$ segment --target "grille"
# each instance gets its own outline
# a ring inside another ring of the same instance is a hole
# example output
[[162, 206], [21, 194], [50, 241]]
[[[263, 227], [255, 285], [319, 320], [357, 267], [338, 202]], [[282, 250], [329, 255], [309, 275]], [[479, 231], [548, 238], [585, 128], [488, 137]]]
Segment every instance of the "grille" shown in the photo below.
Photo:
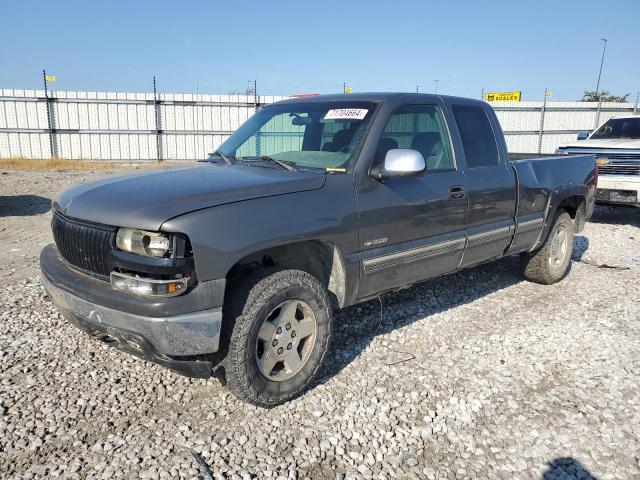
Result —
[[640, 161], [636, 162], [612, 162], [607, 165], [598, 166], [598, 173], [601, 174], [631, 175], [640, 175]]
[[639, 160], [640, 162], [640, 153], [624, 153], [620, 152], [622, 153], [607, 153], [602, 156], [604, 156], [609, 159], [632, 160]]
[[54, 212], [52, 223], [53, 236], [59, 253], [71, 266], [85, 273], [98, 278], [107, 279], [111, 269], [109, 265], [110, 252], [114, 249], [116, 227], [85, 222], [66, 217], [58, 212]]

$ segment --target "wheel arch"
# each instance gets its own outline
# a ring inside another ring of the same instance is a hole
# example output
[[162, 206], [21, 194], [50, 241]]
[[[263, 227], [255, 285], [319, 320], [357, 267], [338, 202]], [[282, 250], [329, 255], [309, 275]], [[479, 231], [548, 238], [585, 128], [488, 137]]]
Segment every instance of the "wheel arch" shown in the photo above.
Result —
[[574, 221], [575, 230], [578, 234], [583, 229], [587, 219], [587, 197], [588, 193], [586, 185], [574, 185], [570, 184], [559, 187], [551, 192], [549, 202], [549, 206], [546, 213], [544, 227], [538, 240], [532, 249], [539, 247], [547, 238], [553, 225], [553, 221], [556, 215], [559, 210], [566, 211]]
[[318, 279], [330, 293], [337, 307], [345, 307], [347, 300], [347, 273], [343, 257], [339, 249], [334, 243], [324, 240], [304, 240], [277, 246], [259, 249], [238, 260], [229, 270], [226, 275], [227, 291], [232, 291], [234, 285], [247, 275], [261, 268], [296, 269], [306, 272]]

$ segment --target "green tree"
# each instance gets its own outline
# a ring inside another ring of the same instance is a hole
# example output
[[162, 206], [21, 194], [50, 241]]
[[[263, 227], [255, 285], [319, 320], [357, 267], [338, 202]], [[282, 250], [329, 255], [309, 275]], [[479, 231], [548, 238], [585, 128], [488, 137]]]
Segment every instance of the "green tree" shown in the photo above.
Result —
[[610, 92], [606, 91], [602, 91], [598, 93], [594, 91], [585, 91], [583, 97], [580, 101], [585, 102], [597, 102], [600, 95], [601, 101], [605, 102], [626, 103], [628, 98], [630, 94], [628, 93], [622, 96], [610, 95]]

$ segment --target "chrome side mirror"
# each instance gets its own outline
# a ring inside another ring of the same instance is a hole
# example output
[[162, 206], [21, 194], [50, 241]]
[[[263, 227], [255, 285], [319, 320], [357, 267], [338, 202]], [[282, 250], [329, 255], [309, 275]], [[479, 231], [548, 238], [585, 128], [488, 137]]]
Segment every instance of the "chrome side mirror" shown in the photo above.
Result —
[[589, 137], [589, 133], [585, 132], [580, 132], [579, 134], [578, 132], [577, 139], [579, 141], [585, 140]]
[[424, 173], [426, 169], [426, 163], [424, 157], [419, 151], [411, 149], [391, 149], [386, 154], [383, 168], [376, 166], [372, 171], [373, 178], [382, 181], [390, 178], [399, 177], [403, 177], [418, 176]]

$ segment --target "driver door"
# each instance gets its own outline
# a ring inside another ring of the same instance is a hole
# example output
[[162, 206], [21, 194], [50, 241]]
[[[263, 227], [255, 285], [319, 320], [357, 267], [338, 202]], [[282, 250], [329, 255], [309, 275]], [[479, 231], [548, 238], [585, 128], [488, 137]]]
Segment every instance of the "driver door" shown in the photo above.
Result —
[[466, 240], [467, 209], [466, 182], [463, 172], [456, 164], [448, 128], [441, 107], [433, 104], [417, 104], [403, 106], [390, 115], [380, 139], [373, 163], [382, 165], [387, 152], [394, 148], [410, 148], [421, 152], [428, 168], [421, 176], [391, 178], [382, 182], [371, 179], [358, 191], [361, 280], [358, 297], [363, 298], [370, 297], [382, 291], [416, 282], [431, 277], [456, 270], [461, 262]]

